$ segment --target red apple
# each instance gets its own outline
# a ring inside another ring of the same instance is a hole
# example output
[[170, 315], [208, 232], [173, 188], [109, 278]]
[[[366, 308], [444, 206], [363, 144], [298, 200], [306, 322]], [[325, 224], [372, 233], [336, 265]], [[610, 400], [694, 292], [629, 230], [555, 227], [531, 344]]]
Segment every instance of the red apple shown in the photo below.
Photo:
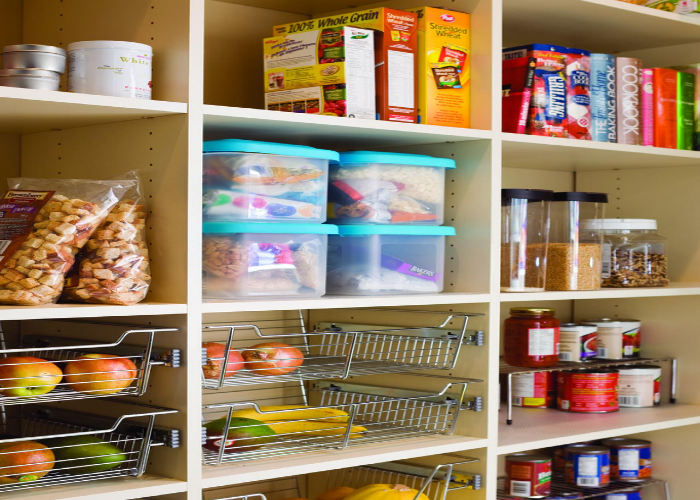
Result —
[[25, 356], [27, 357], [14, 357], [0, 358], [0, 393], [6, 396], [17, 397], [31, 397], [45, 394], [53, 390], [61, 381], [63, 374], [60, 368], [53, 363], [40, 358]]
[[[206, 363], [203, 367], [203, 371], [205, 379], [216, 379], [220, 377], [221, 371], [224, 361], [226, 346], [219, 343], [210, 342], [201, 344], [206, 350], [207, 356]], [[228, 361], [226, 369], [225, 377], [229, 377], [233, 375], [244, 367], [244, 359], [238, 351], [231, 349], [228, 353]]]
[[51, 449], [35, 441], [23, 441], [0, 444], [0, 484], [34, 481], [44, 476], [53, 469], [55, 461], [55, 456]]
[[270, 376], [287, 374], [294, 371], [303, 364], [304, 356], [301, 351], [287, 344], [281, 343], [261, 343], [253, 346], [243, 351], [242, 355], [245, 361], [245, 367], [258, 375]]
[[130, 359], [107, 354], [92, 353], [81, 356], [70, 362], [65, 367], [65, 378], [71, 388], [79, 392], [87, 392], [93, 394], [114, 394], [128, 387], [137, 376], [137, 367]]

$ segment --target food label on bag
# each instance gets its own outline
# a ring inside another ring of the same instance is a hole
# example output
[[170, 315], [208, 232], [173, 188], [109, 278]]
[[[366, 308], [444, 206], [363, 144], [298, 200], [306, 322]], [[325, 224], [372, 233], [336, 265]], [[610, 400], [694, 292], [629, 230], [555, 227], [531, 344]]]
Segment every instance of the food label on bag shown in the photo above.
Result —
[[7, 258], [14, 253], [25, 240], [33, 228], [34, 220], [43, 206], [51, 199], [55, 192], [51, 191], [9, 190], [0, 198], [0, 264], [4, 263]]
[[433, 270], [422, 268], [420, 267], [383, 254], [381, 257], [381, 266], [388, 269], [404, 274], [426, 280], [431, 281], [437, 281], [440, 275]]

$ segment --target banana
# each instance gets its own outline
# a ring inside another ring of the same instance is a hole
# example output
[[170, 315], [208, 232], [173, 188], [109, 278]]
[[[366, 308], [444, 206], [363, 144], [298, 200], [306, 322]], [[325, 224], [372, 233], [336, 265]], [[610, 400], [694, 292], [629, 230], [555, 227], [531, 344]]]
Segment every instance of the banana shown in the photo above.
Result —
[[[265, 424], [279, 435], [294, 434], [294, 438], [302, 438], [306, 436], [343, 436], [347, 430], [347, 426], [339, 423], [329, 423], [313, 421], [269, 421]], [[363, 437], [363, 433], [367, 431], [367, 428], [360, 426], [352, 426], [350, 437], [355, 438]]]
[[[264, 422], [292, 420], [312, 420], [316, 419], [319, 423], [346, 423], [349, 419], [348, 413], [334, 408], [311, 408], [301, 405], [280, 405], [276, 406], [264, 406], [259, 408], [263, 413], [259, 413], [254, 409], [248, 409], [238, 410], [233, 412], [233, 417], [248, 418]], [[284, 410], [299, 410], [297, 411], [282, 411]]]

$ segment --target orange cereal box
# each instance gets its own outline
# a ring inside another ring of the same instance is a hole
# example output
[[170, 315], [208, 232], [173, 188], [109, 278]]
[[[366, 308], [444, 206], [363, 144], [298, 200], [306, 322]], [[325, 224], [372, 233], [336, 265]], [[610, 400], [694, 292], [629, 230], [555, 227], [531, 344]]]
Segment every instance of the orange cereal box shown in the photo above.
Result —
[[470, 127], [470, 14], [433, 7], [422, 7], [408, 10], [418, 15], [418, 54], [417, 58], [418, 78], [418, 117], [419, 123], [434, 125], [457, 127]]

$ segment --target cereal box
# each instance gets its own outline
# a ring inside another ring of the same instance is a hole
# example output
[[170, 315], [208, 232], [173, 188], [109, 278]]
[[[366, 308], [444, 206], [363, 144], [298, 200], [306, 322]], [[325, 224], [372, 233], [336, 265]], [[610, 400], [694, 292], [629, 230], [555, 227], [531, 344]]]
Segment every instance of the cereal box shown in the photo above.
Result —
[[617, 121], [618, 127], [617, 142], [623, 144], [642, 145], [641, 100], [641, 81], [642, 77], [640, 60], [635, 58], [619, 57], [616, 60], [617, 94]]
[[341, 26], [350, 26], [374, 31], [375, 50], [374, 54], [376, 89], [376, 108], [379, 119], [383, 120], [415, 123], [417, 119], [416, 100], [417, 81], [416, 77], [417, 27], [417, 14], [386, 8], [377, 8], [368, 10], [297, 22], [273, 27], [274, 36], [289, 35]]
[[320, 114], [354, 118], [375, 119], [362, 111], [374, 105], [373, 95], [358, 107], [356, 107], [355, 100], [351, 99], [352, 94], [348, 92], [345, 84], [321, 86], [265, 93], [265, 106], [266, 110], [311, 114]]
[[590, 52], [577, 49], [568, 49], [567, 56], [567, 115], [569, 138], [584, 140], [591, 140], [591, 108], [590, 85]]
[[409, 10], [418, 16], [418, 121], [425, 124], [456, 127], [470, 127], [470, 14], [431, 7], [423, 7]]
[[607, 54], [591, 53], [591, 87], [592, 141], [617, 143], [616, 70], [615, 56]]
[[536, 65], [536, 59], [531, 57], [521, 57], [502, 61], [502, 132], [525, 134], [526, 132]]
[[506, 60], [521, 57], [534, 57], [537, 61], [530, 108], [527, 133], [534, 135], [557, 137], [568, 137], [567, 94], [566, 62], [567, 54], [567, 49], [561, 46], [538, 44], [524, 46], [505, 49], [502, 57]]

